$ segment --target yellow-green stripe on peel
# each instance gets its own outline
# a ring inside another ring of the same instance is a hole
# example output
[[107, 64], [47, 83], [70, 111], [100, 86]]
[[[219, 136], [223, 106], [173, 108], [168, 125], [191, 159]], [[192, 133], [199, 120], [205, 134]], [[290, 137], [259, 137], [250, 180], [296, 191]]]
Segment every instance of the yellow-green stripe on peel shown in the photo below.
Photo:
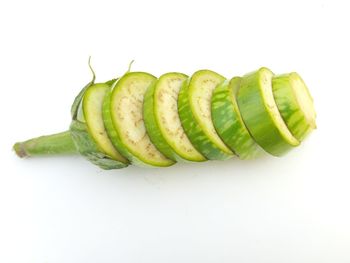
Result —
[[217, 85], [226, 79], [224, 77], [212, 71], [206, 70], [201, 70], [194, 73], [191, 78], [184, 82], [179, 94], [178, 103], [179, 116], [184, 129], [193, 146], [203, 155], [208, 159], [215, 160], [223, 160], [231, 158], [233, 155], [232, 151], [226, 146], [217, 133], [211, 118], [211, 99], [213, 90]]
[[217, 132], [221, 138], [230, 149], [238, 155], [240, 159], [253, 159], [263, 154], [264, 152], [258, 144], [254, 140], [249, 133], [242, 119], [236, 100], [236, 94], [240, 86], [241, 81], [241, 77], [234, 77], [229, 81], [225, 81], [218, 85], [213, 92], [211, 112], [214, 125]]
[[82, 109], [87, 127], [90, 134], [100, 151], [111, 157], [113, 159], [119, 161], [123, 163], [128, 163], [128, 160], [121, 155], [115, 148], [112, 143], [107, 134], [103, 120], [102, 113], [103, 103], [105, 95], [109, 92], [110, 88], [109, 84], [101, 83], [90, 85], [86, 91], [83, 98], [82, 105]]
[[293, 135], [300, 141], [304, 139], [312, 130], [316, 128], [316, 114], [313, 103], [313, 100], [306, 85], [300, 76], [297, 73], [293, 72], [292, 73], [279, 75], [272, 77], [272, 83], [273, 93], [276, 104], [286, 124]]
[[280, 156], [284, 154], [294, 147], [299, 145], [299, 141], [291, 133], [285, 123], [278, 109], [273, 96], [272, 87], [272, 80], [273, 74], [268, 68], [262, 68], [257, 71], [245, 75], [242, 79], [240, 88], [237, 95], [237, 102], [244, 122], [247, 128], [254, 139], [265, 151], [275, 156]]
[[118, 80], [114, 88], [110, 97], [110, 115], [115, 131], [120, 139], [119, 141], [120, 145], [127, 153], [126, 157], [134, 164], [140, 165], [165, 167], [174, 164], [174, 161], [167, 158], [159, 151], [151, 141], [149, 135], [147, 134], [143, 118], [143, 106], [144, 98], [147, 88], [157, 79], [150, 74], [143, 72], [131, 72], [126, 74]]
[[160, 131], [155, 117], [154, 105], [155, 101], [154, 97], [154, 93], [157, 81], [154, 81], [148, 88], [146, 92], [144, 97], [143, 110], [143, 117], [146, 129], [151, 141], [156, 147], [160, 152], [168, 158], [174, 161], [176, 160], [173, 152], [171, 148]]
[[[110, 106], [111, 102], [111, 95], [113, 90], [112, 86], [111, 88], [105, 95], [103, 103], [103, 110], [102, 114], [104, 125], [106, 129], [106, 131], [113, 145], [118, 151], [130, 161], [132, 157], [129, 152], [125, 149], [120, 139], [118, 134], [115, 129], [111, 118]], [[111, 86], [114, 84], [110, 83], [109, 85]]]
[[171, 72], [163, 75], [149, 87], [145, 95], [143, 111], [145, 125], [151, 140], [155, 145], [164, 155], [173, 160], [180, 161], [202, 161], [206, 160], [193, 146], [186, 135], [181, 123], [178, 113], [177, 101], [179, 92], [183, 82], [189, 77], [184, 74], [175, 72]]

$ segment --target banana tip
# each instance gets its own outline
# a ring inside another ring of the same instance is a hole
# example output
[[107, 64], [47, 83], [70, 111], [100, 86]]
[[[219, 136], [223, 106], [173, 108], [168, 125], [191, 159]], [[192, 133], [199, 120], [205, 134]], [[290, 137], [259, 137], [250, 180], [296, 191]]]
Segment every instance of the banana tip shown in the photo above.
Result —
[[23, 158], [28, 156], [28, 155], [24, 148], [22, 143], [15, 143], [13, 147], [13, 149], [18, 157]]

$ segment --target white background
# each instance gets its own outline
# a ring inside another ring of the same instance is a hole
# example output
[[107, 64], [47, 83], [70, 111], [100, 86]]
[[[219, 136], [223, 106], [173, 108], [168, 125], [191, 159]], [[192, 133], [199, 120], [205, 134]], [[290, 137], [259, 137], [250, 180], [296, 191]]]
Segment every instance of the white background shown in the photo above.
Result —
[[[188, 262], [194, 263], [259, 262], [330, 262], [341, 263], [350, 262], [350, 213], [349, 130], [350, 9], [345, 1], [170, 1], [37, 1], [12, 0], [0, 2], [1, 135], [0, 140], [0, 262], [61, 263], [117, 262], [126, 263]], [[229, 77], [240, 75], [263, 66], [269, 67], [276, 73], [299, 71], [313, 94], [318, 115], [318, 128], [301, 146], [282, 158], [269, 158], [245, 162], [237, 160], [199, 164], [176, 165], [167, 169], [144, 169], [133, 167], [121, 170], [103, 171], [78, 156], [44, 158], [21, 160], [10, 150], [14, 142], [67, 129], [70, 121], [70, 104], [77, 93], [91, 78], [87, 65], [88, 55], [92, 55], [98, 81], [104, 81], [124, 73], [131, 59], [135, 59], [133, 70], [147, 71], [158, 76], [168, 71], [179, 71], [189, 74], [199, 69], [209, 68]]]

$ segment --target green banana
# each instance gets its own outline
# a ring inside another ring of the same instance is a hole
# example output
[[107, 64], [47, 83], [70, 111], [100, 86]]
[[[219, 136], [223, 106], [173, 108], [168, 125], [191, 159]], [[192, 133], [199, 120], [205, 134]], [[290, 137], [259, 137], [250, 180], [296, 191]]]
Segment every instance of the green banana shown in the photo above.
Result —
[[158, 79], [149, 73], [128, 71], [120, 79], [113, 79], [104, 83], [95, 83], [95, 73], [88, 62], [93, 75], [92, 80], [79, 92], [71, 107], [71, 123], [68, 131], [35, 138], [14, 144], [13, 148], [19, 157], [79, 153], [93, 163], [104, 169], [117, 169], [126, 167], [131, 164], [142, 166], [166, 167], [182, 161], [201, 162], [207, 160], [226, 160], [236, 155], [242, 159], [253, 159], [268, 153], [275, 156], [281, 156], [300, 144], [311, 131], [316, 128], [316, 113], [310, 93], [301, 77], [295, 72], [287, 74], [275, 75], [266, 67], [239, 77], [235, 77], [230, 80], [210, 70], [199, 70], [189, 77], [185, 74], [174, 72], [163, 74]]

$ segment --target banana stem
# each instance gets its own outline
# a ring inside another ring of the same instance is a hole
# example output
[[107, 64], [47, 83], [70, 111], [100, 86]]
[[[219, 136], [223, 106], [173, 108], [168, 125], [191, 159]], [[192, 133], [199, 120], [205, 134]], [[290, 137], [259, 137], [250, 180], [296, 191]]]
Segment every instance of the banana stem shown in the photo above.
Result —
[[51, 155], [60, 154], [68, 154], [77, 153], [76, 148], [72, 139], [71, 134], [69, 131], [59, 133], [45, 136], [41, 136], [36, 138], [33, 138], [23, 142], [18, 142], [14, 144], [13, 148], [18, 156], [22, 158], [24, 157], [35, 156]]

